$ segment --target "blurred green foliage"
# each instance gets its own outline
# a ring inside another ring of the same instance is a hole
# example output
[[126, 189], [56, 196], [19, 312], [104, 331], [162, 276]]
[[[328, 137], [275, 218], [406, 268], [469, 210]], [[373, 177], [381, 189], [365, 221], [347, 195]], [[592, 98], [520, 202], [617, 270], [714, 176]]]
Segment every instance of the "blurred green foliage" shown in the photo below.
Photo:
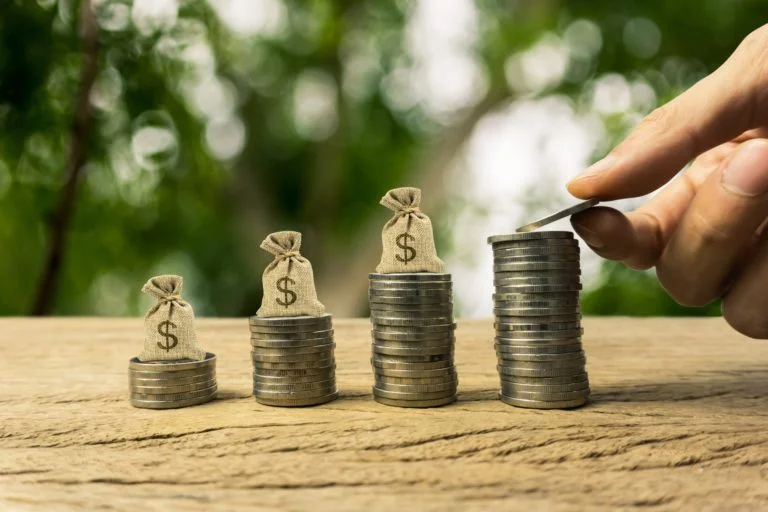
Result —
[[[768, 19], [768, 4], [762, 0], [591, 0], [476, 0], [478, 39], [471, 52], [488, 82], [480, 99], [438, 116], [421, 103], [398, 103], [397, 71], [414, 63], [407, 44], [407, 25], [417, 2], [388, 0], [254, 0], [252, 9], [270, 7], [260, 30], [236, 30], [211, 1], [94, 1], [99, 27], [99, 77], [91, 96], [94, 129], [87, 141], [88, 161], [79, 191], [54, 309], [57, 314], [137, 314], [143, 309], [137, 289], [149, 275], [165, 271], [185, 274], [187, 294], [200, 314], [251, 315], [260, 301], [260, 271], [269, 259], [257, 246], [267, 232], [291, 228], [305, 233], [304, 253], [313, 261], [317, 275], [344, 281], [357, 247], [371, 246], [371, 221], [382, 223], [386, 216], [376, 204], [384, 190], [432, 174], [439, 180], [442, 165], [429, 165], [462, 144], [481, 115], [520, 96], [504, 71], [509, 59], [548, 35], [561, 35], [575, 19], [589, 20], [600, 28], [601, 50], [589, 59], [573, 55], [565, 79], [527, 96], [566, 95], [577, 100], [601, 74], [612, 73], [647, 79], [663, 103], [726, 59], [744, 36]], [[67, 157], [73, 142], [71, 128], [83, 57], [78, 25], [81, 3], [74, 0], [2, 0], [0, 10], [0, 314], [16, 315], [30, 312], [49, 240], [51, 218], [65, 178]], [[585, 295], [584, 312], [604, 314], [691, 314], [670, 300], [651, 276], [606, 263], [598, 288]], [[650, 19], [661, 32], [660, 47], [644, 57], [643, 48], [627, 51], [627, 23], [636, 18]], [[630, 116], [606, 116], [607, 135], [594, 157], [620, 139], [637, 119]], [[310, 99], [306, 107], [296, 106], [299, 92]], [[451, 229], [436, 219], [439, 234]], [[713, 314], [716, 306], [695, 312]]]

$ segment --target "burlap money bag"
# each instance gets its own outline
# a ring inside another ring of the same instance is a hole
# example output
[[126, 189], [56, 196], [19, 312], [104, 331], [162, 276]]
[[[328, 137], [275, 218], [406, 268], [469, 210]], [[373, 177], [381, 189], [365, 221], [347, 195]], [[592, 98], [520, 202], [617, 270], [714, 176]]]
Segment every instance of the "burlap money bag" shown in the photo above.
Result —
[[195, 360], [204, 360], [206, 353], [197, 343], [194, 321], [194, 313], [191, 305], [181, 298], [183, 277], [174, 275], [162, 275], [151, 278], [142, 288], [143, 292], [157, 299], [156, 304], [149, 309], [145, 316], [145, 332], [144, 351], [137, 357], [142, 362], [186, 359]]
[[269, 234], [262, 243], [261, 248], [275, 256], [274, 260], [268, 265], [263, 274], [263, 297], [262, 304], [256, 315], [260, 317], [303, 316], [317, 316], [325, 313], [325, 306], [318, 301], [314, 280], [313, 270], [310, 262], [300, 254], [301, 238], [301, 233], [290, 231], [283, 231]]
[[443, 272], [445, 264], [437, 257], [432, 226], [429, 217], [420, 210], [421, 190], [417, 188], [404, 187], [391, 190], [381, 199], [380, 203], [394, 212], [394, 216], [386, 223], [382, 231], [382, 242], [383, 248], [381, 260], [375, 271], [380, 273]]

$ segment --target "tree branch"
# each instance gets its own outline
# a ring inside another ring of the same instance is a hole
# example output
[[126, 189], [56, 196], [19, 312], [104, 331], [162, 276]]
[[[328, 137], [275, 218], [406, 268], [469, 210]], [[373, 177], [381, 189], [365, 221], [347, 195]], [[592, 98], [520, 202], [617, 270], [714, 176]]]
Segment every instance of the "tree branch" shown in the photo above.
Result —
[[49, 315], [52, 311], [66, 246], [66, 239], [73, 214], [78, 187], [87, 158], [89, 138], [93, 120], [89, 106], [90, 96], [98, 71], [98, 31], [91, 0], [82, 0], [80, 26], [83, 43], [84, 58], [81, 71], [81, 79], [71, 131], [70, 153], [67, 164], [67, 178], [62, 190], [52, 222], [50, 243], [32, 312], [33, 315]]

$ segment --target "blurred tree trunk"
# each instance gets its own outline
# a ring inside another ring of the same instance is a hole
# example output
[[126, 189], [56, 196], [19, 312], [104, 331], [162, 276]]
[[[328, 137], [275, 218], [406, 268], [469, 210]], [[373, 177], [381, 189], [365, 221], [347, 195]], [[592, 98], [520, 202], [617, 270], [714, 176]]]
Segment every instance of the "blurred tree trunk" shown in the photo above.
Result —
[[79, 27], [83, 41], [83, 59], [80, 83], [71, 130], [70, 150], [67, 167], [67, 178], [61, 192], [58, 204], [51, 223], [51, 233], [48, 251], [38, 287], [36, 297], [31, 314], [40, 316], [48, 315], [52, 312], [56, 297], [57, 287], [66, 250], [67, 235], [74, 211], [78, 188], [84, 166], [87, 160], [90, 134], [93, 120], [90, 110], [90, 96], [98, 71], [98, 30], [92, 6], [91, 0], [82, 0]]

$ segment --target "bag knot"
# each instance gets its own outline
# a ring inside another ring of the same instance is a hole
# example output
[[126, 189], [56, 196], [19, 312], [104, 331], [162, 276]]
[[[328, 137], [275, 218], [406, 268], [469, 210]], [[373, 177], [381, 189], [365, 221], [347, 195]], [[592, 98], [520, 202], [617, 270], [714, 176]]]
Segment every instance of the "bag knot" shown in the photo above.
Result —
[[181, 301], [182, 299], [180, 294], [168, 294], [168, 295], [158, 298], [158, 303], [176, 302]]
[[421, 213], [421, 208], [418, 206], [410, 206], [408, 207], [403, 209], [397, 212], [398, 217], [399, 216], [403, 216], [411, 214], [416, 214]]
[[275, 256], [275, 260], [280, 261], [291, 258], [299, 257], [300, 256], [300, 252], [295, 250], [293, 251], [288, 251], [278, 254]]

